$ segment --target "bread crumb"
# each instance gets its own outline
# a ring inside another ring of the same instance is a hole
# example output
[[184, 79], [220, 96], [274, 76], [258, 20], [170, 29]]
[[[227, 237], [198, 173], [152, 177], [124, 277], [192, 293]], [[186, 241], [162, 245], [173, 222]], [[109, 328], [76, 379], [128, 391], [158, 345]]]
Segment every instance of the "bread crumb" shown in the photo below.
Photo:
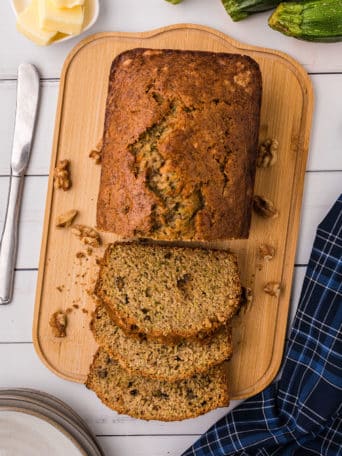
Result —
[[240, 301], [240, 307], [238, 313], [238, 315], [243, 308], [244, 310], [245, 313], [246, 311], [252, 303], [253, 301], [253, 296], [252, 289], [248, 287], [242, 286], [242, 291]]
[[86, 251], [88, 256], [91, 256], [93, 252], [93, 249], [91, 247], [87, 247]]
[[270, 295], [275, 297], [279, 297], [281, 290], [280, 283], [278, 282], [269, 282], [263, 287], [264, 292]]
[[279, 214], [278, 210], [275, 207], [272, 201], [263, 196], [255, 195], [253, 199], [253, 208], [257, 215], [258, 215], [264, 218], [277, 218]]
[[54, 183], [54, 188], [57, 189], [62, 189], [65, 191], [71, 188], [70, 167], [70, 160], [66, 159], [58, 161], [53, 173]]
[[102, 139], [98, 141], [98, 142], [94, 149], [89, 153], [89, 158], [95, 159], [94, 160], [96, 165], [97, 164], [101, 164], [102, 158], [102, 151], [103, 145], [103, 141]]
[[56, 286], [56, 288], [59, 292], [63, 292], [65, 287], [64, 285], [58, 285], [60, 286]]
[[74, 225], [71, 229], [72, 233], [84, 244], [95, 248], [99, 247], [101, 244], [101, 238], [98, 232], [94, 229], [90, 227], [83, 225]]
[[59, 311], [55, 311], [51, 316], [49, 322], [50, 327], [52, 328], [52, 332], [55, 337], [61, 338], [66, 337], [67, 318], [66, 313], [67, 312]]
[[75, 309], [79, 309], [79, 305], [78, 304], [74, 304], [72, 305]]
[[85, 253], [81, 251], [80, 251], [76, 253], [76, 258], [80, 259], [85, 257]]
[[72, 209], [63, 214], [59, 215], [56, 220], [56, 227], [69, 227], [73, 222], [75, 218], [78, 214], [78, 211], [74, 209]]
[[72, 313], [73, 309], [69, 307], [69, 308], [66, 309], [65, 313], [68, 314]]
[[82, 312], [85, 314], [88, 314], [88, 310], [84, 308], [82, 308]]

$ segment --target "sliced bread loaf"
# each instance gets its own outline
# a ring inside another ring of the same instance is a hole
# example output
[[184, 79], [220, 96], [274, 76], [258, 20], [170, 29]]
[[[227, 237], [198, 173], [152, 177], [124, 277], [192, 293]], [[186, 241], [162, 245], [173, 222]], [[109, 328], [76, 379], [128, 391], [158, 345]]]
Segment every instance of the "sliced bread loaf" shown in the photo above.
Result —
[[215, 408], [228, 405], [229, 401], [227, 381], [224, 369], [221, 365], [214, 367], [205, 374], [199, 374], [189, 379], [171, 383], [132, 375], [125, 370], [104, 350], [100, 348], [96, 353], [87, 378], [86, 385], [89, 389], [93, 390], [104, 404], [122, 414], [129, 415], [133, 417], [148, 420], [174, 421], [194, 417], [205, 413]]
[[90, 326], [96, 341], [101, 346], [124, 368], [134, 374], [171, 382], [191, 377], [197, 373], [205, 372], [211, 367], [221, 363], [232, 355], [231, 328], [226, 326], [219, 328], [212, 336], [201, 340], [191, 339], [185, 339], [174, 345], [163, 344], [155, 340], [149, 340], [143, 335], [134, 338], [130, 337], [110, 319], [109, 315], [104, 305], [98, 305], [95, 311]]
[[115, 243], [108, 246], [103, 258], [95, 291], [98, 298], [104, 302], [112, 319], [125, 331], [147, 334], [151, 338], [174, 339], [201, 336], [212, 332], [218, 327], [226, 323], [239, 310], [241, 289], [237, 259], [234, 255], [226, 251], [128, 243]]

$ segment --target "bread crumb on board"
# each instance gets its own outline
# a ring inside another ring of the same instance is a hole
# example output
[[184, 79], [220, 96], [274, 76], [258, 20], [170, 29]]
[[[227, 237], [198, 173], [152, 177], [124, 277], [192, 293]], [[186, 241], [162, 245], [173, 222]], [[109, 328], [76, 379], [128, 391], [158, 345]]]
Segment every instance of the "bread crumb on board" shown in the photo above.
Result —
[[68, 321], [67, 318], [66, 312], [60, 311], [55, 311], [51, 316], [49, 322], [49, 324], [52, 330], [53, 335], [56, 337], [61, 338], [66, 337], [66, 330]]
[[272, 246], [264, 243], [260, 245], [258, 249], [258, 257], [260, 260], [269, 261], [273, 259], [275, 255], [275, 248]]
[[91, 158], [94, 160], [95, 164], [101, 164], [102, 159], [102, 155], [103, 141], [101, 138], [95, 147], [89, 154], [89, 158]]
[[71, 232], [84, 244], [92, 247], [95, 248], [99, 247], [101, 244], [101, 238], [98, 232], [94, 229], [85, 225], [81, 225], [77, 224], [79, 225], [75, 225], [71, 228]]
[[78, 214], [78, 211], [74, 209], [72, 209], [58, 216], [56, 220], [56, 227], [61, 228], [63, 228], [71, 226], [74, 220]]
[[53, 173], [54, 183], [54, 188], [57, 189], [62, 189], [65, 191], [71, 188], [70, 164], [70, 160], [66, 159], [58, 161]]
[[263, 287], [264, 292], [274, 297], [279, 297], [281, 291], [281, 287], [279, 282], [269, 282]]
[[241, 304], [239, 309], [238, 314], [238, 316], [243, 308], [245, 313], [246, 311], [252, 303], [253, 301], [253, 293], [251, 288], [249, 287], [242, 286], [241, 289], [242, 291], [240, 301]]
[[275, 139], [267, 139], [261, 143], [258, 150], [258, 154], [256, 163], [257, 167], [265, 168], [273, 166], [277, 160], [277, 153], [279, 145], [278, 141]]
[[257, 195], [255, 195], [253, 199], [253, 208], [256, 214], [264, 218], [277, 218], [279, 214], [278, 210], [275, 207], [273, 202], [267, 198], [263, 196]]

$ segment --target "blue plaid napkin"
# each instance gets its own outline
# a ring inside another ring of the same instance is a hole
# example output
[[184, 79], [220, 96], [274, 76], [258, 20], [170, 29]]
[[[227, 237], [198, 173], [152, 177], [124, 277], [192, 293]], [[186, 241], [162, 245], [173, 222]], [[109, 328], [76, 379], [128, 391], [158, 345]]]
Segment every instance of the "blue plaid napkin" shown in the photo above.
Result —
[[341, 334], [342, 317], [342, 194], [318, 228], [305, 278], [298, 308], [286, 350], [282, 375], [279, 381], [272, 384], [262, 392], [244, 402], [212, 427], [191, 447], [182, 456], [215, 456], [238, 455], [244, 456], [293, 455], [300, 456], [315, 455], [342, 456], [342, 340]]

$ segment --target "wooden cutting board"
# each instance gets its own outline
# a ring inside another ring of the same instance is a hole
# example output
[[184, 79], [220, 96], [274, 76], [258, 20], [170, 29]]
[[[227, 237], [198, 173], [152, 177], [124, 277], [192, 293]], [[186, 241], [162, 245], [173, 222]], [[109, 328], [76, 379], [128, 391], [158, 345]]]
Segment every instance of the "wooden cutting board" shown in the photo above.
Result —
[[[48, 368], [64, 379], [83, 383], [96, 346], [88, 327], [94, 304], [91, 295], [98, 268], [96, 259], [102, 255], [103, 248], [93, 250], [91, 256], [69, 229], [56, 229], [55, 224], [56, 217], [70, 209], [77, 209], [79, 213], [76, 223], [94, 226], [96, 218], [96, 203], [101, 167], [88, 157], [90, 151], [95, 147], [102, 135], [109, 70], [112, 60], [121, 52], [131, 48], [140, 47], [185, 49], [248, 54], [260, 64], [263, 80], [263, 95], [261, 117], [260, 142], [270, 137], [279, 141], [278, 160], [272, 168], [257, 168], [255, 193], [271, 199], [279, 211], [279, 218], [265, 219], [253, 214], [250, 238], [246, 240], [215, 243], [206, 245], [228, 248], [237, 253], [244, 284], [252, 289], [254, 302], [246, 307], [234, 321], [234, 338], [235, 352], [232, 360], [227, 365], [232, 399], [246, 398], [259, 392], [273, 380], [280, 366], [286, 331], [305, 171], [313, 106], [312, 83], [303, 68], [288, 56], [277, 51], [244, 45], [215, 30], [197, 25], [186, 24], [170, 26], [144, 33], [103, 33], [91, 36], [78, 44], [65, 61], [61, 77], [40, 261], [35, 309], [33, 334], [36, 351]], [[59, 159], [71, 159], [72, 188], [68, 191], [56, 190], [53, 186], [52, 172]], [[67, 338], [54, 338], [48, 320], [56, 310], [68, 311]], [[261, 242], [275, 246], [276, 252], [274, 259], [267, 263], [258, 261], [257, 251]], [[270, 281], [280, 282], [282, 290], [278, 298], [266, 294], [262, 288]], [[114, 235], [102, 235], [104, 243], [116, 240]]]

